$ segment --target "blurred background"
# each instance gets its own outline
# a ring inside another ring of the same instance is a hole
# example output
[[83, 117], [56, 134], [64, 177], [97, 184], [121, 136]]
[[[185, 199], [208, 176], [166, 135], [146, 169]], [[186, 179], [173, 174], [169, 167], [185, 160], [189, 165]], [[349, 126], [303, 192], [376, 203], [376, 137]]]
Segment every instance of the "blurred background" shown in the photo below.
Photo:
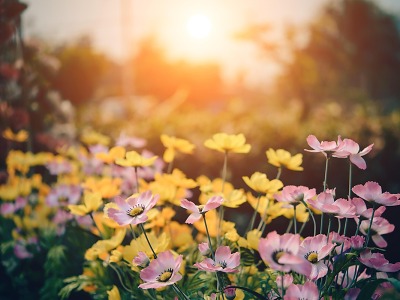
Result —
[[[353, 183], [357, 184], [372, 180], [379, 182], [385, 192], [400, 193], [400, 21], [400, 0], [311, 0], [193, 1], [185, 0], [154, 1], [122, 0], [118, 1], [96, 0], [28, 0], [22, 1], [0, 0], [0, 129], [29, 130], [30, 138], [22, 150], [39, 151], [54, 151], [57, 146], [74, 143], [85, 130], [94, 130], [117, 139], [121, 133], [146, 139], [148, 148], [161, 156], [164, 149], [160, 141], [161, 133], [187, 139], [197, 145], [194, 156], [179, 157], [176, 165], [192, 178], [204, 174], [212, 178], [220, 175], [223, 158], [202, 146], [204, 141], [216, 132], [243, 133], [253, 148], [249, 155], [231, 157], [229, 164], [229, 180], [237, 187], [245, 187], [241, 176], [249, 176], [256, 171], [265, 172], [270, 179], [275, 177], [277, 171], [267, 164], [265, 152], [268, 148], [283, 148], [293, 153], [304, 153], [304, 172], [283, 172], [282, 177], [284, 184], [307, 185], [322, 190], [324, 156], [304, 152], [307, 135], [314, 134], [321, 140], [336, 140], [338, 135], [355, 140], [363, 148], [374, 142], [373, 151], [366, 156], [367, 171], [354, 168]], [[336, 187], [338, 196], [346, 197], [348, 162], [335, 159], [330, 168], [329, 187]], [[0, 136], [1, 169], [5, 168], [7, 141]], [[392, 223], [396, 222], [400, 209], [391, 207], [385, 215]], [[400, 245], [390, 244], [388, 259], [395, 259], [400, 250]]]

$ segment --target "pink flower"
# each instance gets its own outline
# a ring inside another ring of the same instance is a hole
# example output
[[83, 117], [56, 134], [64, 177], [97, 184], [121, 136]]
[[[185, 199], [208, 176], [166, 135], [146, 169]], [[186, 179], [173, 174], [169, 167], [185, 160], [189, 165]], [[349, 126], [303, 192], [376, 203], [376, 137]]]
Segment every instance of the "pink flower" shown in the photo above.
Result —
[[150, 262], [149, 258], [144, 252], [140, 251], [139, 251], [137, 256], [133, 259], [132, 264], [138, 266], [142, 268], [146, 268], [149, 264]]
[[203, 207], [203, 205], [196, 206], [193, 202], [186, 200], [188, 199], [183, 199], [181, 202], [181, 207], [182, 207], [192, 212], [186, 220], [185, 223], [192, 224], [200, 219], [202, 215], [203, 214], [212, 209], [218, 208], [222, 203], [223, 202], [223, 198], [219, 196], [212, 196]]
[[300, 235], [287, 233], [282, 235], [277, 234], [277, 232], [273, 231], [268, 234], [266, 238], [261, 238], [259, 242], [259, 253], [264, 262], [268, 264], [274, 270], [286, 272], [294, 271], [307, 276], [310, 275], [312, 268], [312, 264], [299, 253], [300, 243]]
[[[351, 265], [347, 269], [343, 271], [338, 273], [338, 278], [337, 282], [344, 288], [348, 288], [349, 286], [352, 282], [355, 275], [355, 272], [358, 271], [358, 267], [357, 270], [355, 265]], [[357, 281], [369, 278], [371, 276], [367, 274], [367, 269], [364, 269], [363, 273], [357, 275], [356, 280]]]
[[365, 238], [362, 236], [356, 235], [358, 236], [351, 236], [349, 240], [351, 247], [352, 248], [356, 250], [361, 250], [364, 246]]
[[382, 193], [381, 186], [375, 182], [369, 181], [362, 185], [357, 185], [352, 188], [352, 191], [358, 196], [369, 202], [375, 203], [379, 205], [390, 206], [395, 206], [400, 205], [400, 201], [398, 198], [397, 194], [391, 194], [387, 192]]
[[[387, 247], [387, 242], [383, 239], [381, 235], [393, 232], [395, 228], [395, 226], [394, 225], [389, 223], [385, 218], [379, 217], [374, 217], [372, 221], [371, 228], [371, 237], [374, 243], [379, 247], [383, 248]], [[360, 226], [360, 230], [365, 236], [366, 234], [367, 236], [370, 223], [370, 220], [365, 220], [361, 222]]]
[[150, 262], [149, 266], [144, 269], [140, 272], [140, 278], [145, 282], [141, 284], [140, 283], [139, 288], [145, 289], [156, 288], [164, 287], [168, 285], [171, 285], [182, 279], [182, 275], [178, 273], [181, 266], [182, 260], [182, 255], [180, 255], [175, 259], [173, 255], [170, 251], [164, 251], [159, 254], [158, 257]]
[[286, 300], [299, 300], [303, 299], [312, 300], [318, 300], [319, 298], [319, 293], [318, 288], [315, 283], [309, 281], [302, 285], [291, 284], [288, 288], [285, 295], [283, 299]]
[[366, 168], [366, 163], [364, 159], [361, 157], [367, 154], [371, 151], [374, 144], [372, 144], [368, 146], [361, 151], [359, 151], [360, 149], [359, 145], [354, 141], [350, 139], [344, 139], [342, 145], [339, 150], [335, 151], [332, 156], [334, 157], [343, 158], [349, 157], [350, 161], [359, 168], [363, 170], [367, 169]]
[[400, 262], [398, 262], [394, 264], [389, 263], [389, 261], [385, 259], [383, 254], [379, 253], [373, 253], [369, 250], [366, 250], [360, 254], [359, 261], [366, 266], [383, 272], [396, 272], [400, 270]]
[[198, 249], [203, 256], [207, 256], [210, 252], [209, 244], [207, 242], [203, 242], [198, 245]]
[[309, 200], [308, 203], [313, 207], [325, 213], [333, 215], [338, 218], [352, 218], [356, 217], [356, 209], [352, 202], [352, 201], [341, 198], [335, 201], [333, 196], [331, 192], [323, 192], [318, 195], [316, 200]]
[[139, 224], [146, 222], [148, 218], [146, 214], [150, 209], [154, 207], [159, 197], [158, 195], [153, 196], [150, 191], [145, 191], [147, 192], [142, 193], [137, 196], [132, 196], [125, 200], [119, 197], [116, 198], [115, 201], [118, 206], [118, 209], [110, 207], [107, 212], [108, 216], [122, 226], [130, 224], [134, 225]]
[[[343, 235], [341, 235], [336, 232], [333, 231], [329, 233], [328, 240], [329, 242], [334, 244], [337, 246], [334, 251], [338, 254], [340, 254], [350, 249], [350, 243], [349, 238]], [[342, 246], [343, 244], [343, 248], [342, 250]]]
[[215, 255], [215, 260], [208, 258], [204, 259], [202, 262], [194, 264], [198, 269], [206, 271], [214, 272], [218, 271], [228, 273], [234, 273], [239, 272], [237, 268], [240, 264], [240, 252], [231, 253], [229, 246], [221, 246], [216, 249]]
[[145, 146], [147, 142], [146, 141], [145, 139], [136, 137], [134, 136], [128, 136], [124, 133], [121, 133], [116, 142], [116, 145], [119, 146], [126, 147], [130, 146], [136, 148], [141, 148]]
[[[366, 218], [364, 219], [369, 219], [372, 217], [372, 213], [373, 209], [372, 208], [368, 208], [368, 210], [364, 200], [360, 198], [355, 197], [351, 200], [356, 209], [356, 216]], [[384, 206], [380, 206], [375, 210], [374, 217], [380, 217], [386, 209], [386, 207]]]
[[307, 201], [316, 195], [316, 190], [314, 189], [309, 189], [308, 187], [302, 186], [296, 186], [290, 185], [284, 187], [281, 192], [274, 195], [275, 199], [280, 202], [287, 202], [291, 204], [297, 204], [303, 201]]
[[308, 277], [312, 280], [316, 280], [326, 275], [328, 271], [328, 267], [324, 263], [323, 259], [328, 256], [335, 246], [333, 243], [327, 241], [327, 236], [322, 234], [305, 238], [300, 245], [299, 254], [305, 257], [312, 265], [312, 270]]
[[61, 206], [67, 206], [70, 204], [74, 205], [78, 203], [81, 196], [81, 187], [78, 185], [67, 185], [63, 184], [57, 186], [53, 188], [47, 196], [46, 199], [46, 204], [52, 207]]
[[312, 150], [306, 149], [303, 150], [310, 152], [321, 152], [326, 156], [327, 156], [327, 152], [334, 152], [340, 150], [342, 146], [343, 142], [340, 136], [338, 136], [338, 140], [337, 142], [333, 141], [325, 141], [319, 142], [319, 140], [313, 135], [309, 135], [306, 140], [307, 140], [308, 145], [312, 148]]

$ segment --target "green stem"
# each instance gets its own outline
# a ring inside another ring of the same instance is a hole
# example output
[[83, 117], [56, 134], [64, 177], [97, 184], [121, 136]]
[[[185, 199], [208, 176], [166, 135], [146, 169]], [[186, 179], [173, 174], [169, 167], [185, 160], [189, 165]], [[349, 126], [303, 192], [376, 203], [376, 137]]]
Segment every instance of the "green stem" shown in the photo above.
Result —
[[350, 199], [352, 191], [351, 189], [352, 181], [352, 164], [350, 160], [349, 161], [349, 174], [348, 189], [348, 199]]
[[157, 259], [157, 256], [149, 240], [145, 230], [143, 226], [143, 224], [139, 224], [140, 227], [144, 235], [151, 250], [155, 259]]
[[136, 235], [132, 226], [132, 224], [129, 224], [132, 234], [134, 239], [136, 239]]
[[[220, 245], [221, 240], [220, 242], [221, 236], [220, 238], [221, 232], [222, 223], [224, 216], [224, 207], [222, 204], [219, 208], [219, 216], [217, 232], [217, 245]], [[227, 172], [227, 166], [228, 156], [228, 152], [225, 152], [224, 158], [224, 162], [222, 172], [222, 183], [221, 192], [223, 196], [225, 183], [226, 182]]]
[[257, 203], [252, 216], [251, 221], [248, 226], [246, 232], [248, 232], [253, 228], [255, 221], [258, 211], [257, 211], [259, 206], [260, 200], [261, 195], [260, 194], [257, 198]]
[[[296, 206], [298, 205], [294, 205], [293, 207], [294, 211], [293, 221], [294, 225], [294, 234], [297, 234], [297, 227], [296, 212]], [[283, 277], [282, 280], [283, 282]]]
[[136, 187], [136, 192], [139, 193], [139, 179], [138, 172], [138, 168], [136, 165], [134, 168], [135, 173]]
[[282, 171], [282, 168], [280, 167], [279, 166], [278, 171], [276, 177], [276, 179], [279, 179], [281, 175]]
[[168, 166], [167, 173], [170, 174], [172, 173], [173, 163], [175, 161], [172, 160], [169, 164]]
[[365, 247], [368, 247], [369, 239], [370, 241], [371, 229], [372, 225], [375, 212], [376, 208], [376, 205], [377, 204], [373, 203], [372, 213], [370, 221], [368, 230], [367, 235], [366, 241], [365, 243]]
[[89, 215], [95, 227], [98, 231], [101, 238], [104, 239], [104, 237], [101, 231], [97, 225], [94, 219], [92, 212], [90, 212]]
[[174, 283], [172, 286], [175, 292], [178, 296], [180, 295], [184, 298], [182, 299], [189, 300], [191, 299], [187, 297], [189, 296], [185, 296], [187, 295], [179, 288], [179, 286]]

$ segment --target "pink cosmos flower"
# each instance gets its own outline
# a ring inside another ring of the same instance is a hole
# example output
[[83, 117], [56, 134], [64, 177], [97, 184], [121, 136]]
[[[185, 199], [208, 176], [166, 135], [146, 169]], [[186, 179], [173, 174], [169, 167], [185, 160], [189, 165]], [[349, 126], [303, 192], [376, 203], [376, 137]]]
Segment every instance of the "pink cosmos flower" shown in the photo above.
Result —
[[357, 185], [352, 188], [352, 190], [356, 195], [369, 202], [375, 203], [379, 205], [390, 206], [395, 206], [400, 205], [400, 201], [397, 194], [391, 194], [387, 192], [382, 193], [381, 186], [375, 182], [369, 181], [362, 185]]
[[198, 245], [198, 249], [203, 256], [207, 256], [210, 252], [209, 244], [207, 242], [203, 242]]
[[[350, 243], [349, 238], [343, 235], [341, 235], [336, 232], [333, 231], [329, 233], [328, 240], [331, 243], [335, 244], [338, 247], [335, 247], [334, 251], [338, 254], [342, 254], [340, 253], [345, 252], [351, 247]], [[343, 249], [342, 247], [343, 245]]]
[[[374, 217], [372, 221], [371, 228], [371, 238], [376, 245], [381, 248], [383, 248], [387, 247], [387, 242], [383, 239], [381, 235], [393, 232], [395, 228], [395, 226], [394, 225], [389, 223], [385, 218], [379, 217]], [[363, 220], [360, 225], [360, 230], [365, 236], [366, 234], [367, 236], [370, 223], [370, 220]]]
[[304, 149], [305, 151], [312, 152], [321, 152], [326, 156], [327, 156], [327, 152], [333, 153], [331, 152], [339, 151], [343, 145], [343, 141], [342, 141], [340, 136], [338, 136], [338, 140], [337, 142], [333, 141], [325, 141], [319, 142], [319, 140], [313, 135], [309, 135], [306, 140], [307, 140], [308, 145], [312, 148], [312, 150], [308, 149]]
[[116, 204], [118, 205], [118, 209], [110, 207], [107, 212], [109, 217], [115, 221], [122, 226], [130, 224], [134, 225], [139, 224], [146, 222], [148, 218], [146, 214], [150, 209], [154, 207], [157, 201], [158, 201], [159, 195], [153, 196], [150, 191], [145, 191], [147, 192], [142, 193], [137, 196], [132, 196], [125, 200], [123, 198], [117, 197], [115, 199]]
[[281, 299], [280, 295], [283, 295], [282, 286], [284, 291], [293, 283], [293, 276], [290, 274], [284, 274], [283, 276], [279, 275], [276, 278], [276, 282], [277, 290], [271, 289], [267, 296], [267, 299]]
[[357, 236], [351, 236], [349, 240], [351, 247], [352, 248], [356, 250], [360, 250], [364, 247], [365, 239], [363, 236], [355, 235]]
[[185, 223], [192, 224], [200, 219], [202, 215], [203, 214], [212, 209], [218, 208], [222, 203], [223, 202], [223, 198], [219, 196], [212, 196], [203, 207], [203, 205], [196, 206], [193, 202], [186, 200], [188, 199], [183, 199], [181, 202], [181, 207], [182, 207], [192, 212], [186, 220]]
[[221, 246], [216, 249], [215, 255], [215, 260], [208, 258], [204, 259], [202, 262], [194, 264], [198, 269], [211, 272], [216, 272], [235, 273], [239, 271], [237, 268], [240, 264], [240, 252], [231, 253], [229, 246]]
[[124, 133], [121, 133], [116, 142], [116, 146], [128, 147], [129, 146], [136, 148], [140, 148], [144, 147], [147, 143], [147, 142], [145, 139], [136, 137], [134, 136], [129, 136]]
[[324, 263], [323, 259], [328, 256], [335, 246], [333, 243], [327, 241], [327, 235], [320, 234], [316, 236], [311, 236], [306, 238], [301, 242], [299, 250], [299, 254], [304, 256], [312, 265], [312, 270], [308, 277], [312, 280], [316, 280], [325, 276], [328, 272], [328, 268]]
[[324, 191], [320, 193], [315, 200], [309, 200], [308, 203], [311, 206], [325, 213], [333, 215], [338, 218], [352, 218], [356, 217], [356, 209], [352, 201], [341, 198], [335, 201], [332, 193]]
[[137, 256], [133, 259], [132, 264], [139, 267], [144, 268], [148, 266], [150, 262], [149, 258], [143, 251], [139, 251]]
[[78, 203], [81, 196], [81, 187], [78, 185], [67, 185], [63, 184], [57, 186], [53, 188], [47, 196], [46, 199], [46, 204], [52, 207], [63, 206], [67, 206], [70, 204], [74, 205]]
[[385, 258], [383, 254], [379, 253], [373, 253], [369, 250], [365, 250], [360, 254], [359, 261], [366, 266], [383, 272], [396, 272], [400, 270], [400, 262], [399, 262], [392, 264], [386, 259]]
[[261, 238], [259, 242], [259, 253], [264, 262], [268, 264], [274, 270], [286, 272], [294, 271], [307, 276], [310, 275], [312, 268], [312, 264], [299, 253], [300, 243], [300, 234], [295, 234], [287, 233], [280, 235], [275, 231], [268, 233], [267, 238]]
[[359, 145], [354, 141], [347, 138], [343, 140], [342, 145], [339, 150], [335, 151], [332, 156], [335, 157], [340, 158], [344, 158], [349, 157], [350, 161], [359, 168], [363, 170], [367, 169], [366, 168], [366, 163], [364, 159], [361, 157], [367, 154], [371, 151], [374, 144], [371, 144], [365, 148], [361, 151], [359, 151], [360, 149]]
[[[355, 197], [351, 200], [356, 209], [356, 213], [355, 213], [357, 217], [361, 217], [366, 219], [370, 219], [372, 217], [372, 213], [373, 209], [372, 208], [368, 208], [368, 210], [364, 200], [360, 198]], [[374, 217], [380, 217], [386, 209], [386, 207], [384, 206], [380, 206], [375, 210]]]
[[[338, 278], [337, 282], [344, 288], [348, 288], [350, 284], [352, 284], [353, 279], [355, 275], [355, 272], [359, 270], [355, 265], [353, 265], [349, 267], [343, 272], [339, 272], [338, 274]], [[357, 281], [365, 279], [366, 279], [370, 277], [371, 276], [367, 274], [367, 270], [365, 268], [364, 270], [361, 274], [357, 274], [356, 282]]]
[[145, 289], [165, 287], [166, 286], [171, 285], [182, 279], [182, 275], [178, 273], [183, 259], [182, 255], [179, 255], [176, 259], [170, 251], [165, 251], [158, 254], [157, 258], [151, 261], [148, 267], [144, 268], [140, 273], [140, 278], [145, 282], [141, 284], [140, 283], [139, 288]]
[[303, 201], [307, 201], [316, 195], [316, 191], [313, 187], [313, 189], [309, 189], [308, 187], [302, 186], [298, 186], [288, 185], [290, 186], [285, 186], [280, 193], [275, 194], [274, 197], [278, 202], [286, 202], [292, 204], [297, 204]]
[[286, 300], [299, 300], [303, 299], [312, 300], [318, 300], [319, 298], [319, 293], [318, 288], [315, 283], [309, 281], [304, 284], [305, 285], [300, 285], [292, 284], [289, 286], [283, 299]]

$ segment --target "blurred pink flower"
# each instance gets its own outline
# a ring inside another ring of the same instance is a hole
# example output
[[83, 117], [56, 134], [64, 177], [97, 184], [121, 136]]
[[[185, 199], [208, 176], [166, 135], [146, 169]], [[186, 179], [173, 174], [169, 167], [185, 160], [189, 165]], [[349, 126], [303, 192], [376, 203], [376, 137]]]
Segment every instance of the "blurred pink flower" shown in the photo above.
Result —
[[[338, 273], [338, 278], [337, 282], [339, 283], [342, 288], [348, 288], [352, 283], [353, 279], [355, 275], [355, 272], [359, 270], [359, 268], [354, 265], [351, 266], [349, 266], [346, 270], [342, 270], [344, 271]], [[365, 270], [360, 274], [357, 274], [356, 281], [356, 282], [370, 277], [371, 276], [367, 274], [367, 269], [363, 269]]]
[[352, 201], [341, 198], [335, 201], [332, 193], [328, 192], [321, 192], [315, 200], [312, 199], [308, 201], [309, 205], [325, 213], [333, 215], [338, 218], [352, 218], [356, 217], [356, 209]]
[[54, 187], [46, 197], [46, 204], [50, 206], [50, 207], [67, 206], [70, 204], [74, 205], [78, 203], [81, 196], [81, 187], [78, 185], [70, 185], [62, 184]]
[[292, 284], [289, 286], [283, 299], [286, 300], [300, 300], [304, 299], [311, 300], [317, 300], [320, 298], [318, 288], [315, 283], [309, 281], [302, 285], [296, 284]]
[[[389, 223], [385, 218], [379, 217], [374, 217], [372, 221], [371, 227], [370, 232], [371, 230], [371, 238], [376, 245], [381, 248], [383, 248], [387, 247], [387, 242], [383, 239], [381, 235], [393, 232], [395, 228], [395, 226], [394, 225]], [[365, 235], [367, 235], [370, 224], [370, 220], [363, 220], [360, 225], [360, 231]]]
[[312, 264], [299, 253], [300, 243], [300, 234], [295, 234], [287, 233], [280, 235], [275, 231], [268, 233], [267, 238], [261, 238], [259, 242], [259, 253], [264, 262], [268, 264], [274, 270], [286, 272], [294, 271], [304, 275], [309, 276], [312, 270]]
[[152, 195], [151, 191], [147, 191], [142, 193], [137, 196], [132, 196], [125, 200], [123, 198], [117, 197], [115, 198], [115, 202], [118, 206], [118, 209], [112, 207], [108, 208], [107, 213], [110, 218], [117, 222], [121, 226], [130, 224], [134, 225], [139, 224], [146, 222], [148, 218], [146, 214], [150, 209], [154, 207], [159, 197], [158, 195]]
[[116, 146], [128, 147], [129, 146], [136, 148], [140, 148], [144, 147], [147, 143], [145, 139], [136, 137], [134, 136], [129, 136], [124, 133], [121, 133], [116, 142]]
[[170, 251], [165, 251], [158, 254], [157, 258], [151, 261], [148, 267], [144, 268], [140, 273], [140, 278], [145, 282], [141, 284], [140, 283], [139, 288], [145, 289], [165, 287], [166, 286], [171, 285], [182, 279], [182, 275], [178, 273], [181, 266], [183, 257], [180, 254], [176, 259]]
[[143, 251], [139, 251], [137, 256], [133, 259], [132, 264], [140, 267], [144, 268], [148, 266], [150, 262], [149, 258]]
[[[360, 198], [355, 197], [351, 200], [356, 209], [356, 215], [357, 217], [361, 217], [366, 219], [370, 219], [372, 217], [372, 213], [373, 209], [371, 208], [367, 208], [366, 204], [364, 200]], [[380, 217], [386, 209], [386, 207], [384, 206], [380, 206], [375, 210], [374, 217]]]
[[352, 248], [356, 250], [361, 250], [364, 246], [365, 238], [362, 236], [357, 235], [355, 236], [351, 236], [349, 240], [351, 247]]
[[391, 194], [387, 192], [382, 193], [382, 189], [380, 185], [375, 182], [369, 181], [362, 185], [360, 184], [353, 187], [352, 190], [356, 195], [369, 202], [379, 204], [377, 205], [391, 206], [395, 206], [400, 205], [400, 201], [397, 194]]
[[212, 272], [216, 272], [235, 273], [239, 271], [237, 268], [240, 264], [240, 252], [231, 253], [229, 246], [221, 246], [216, 249], [215, 255], [215, 260], [209, 258], [205, 258], [202, 262], [194, 264], [199, 270], [207, 271]]
[[304, 149], [305, 151], [312, 152], [321, 152], [326, 156], [327, 156], [327, 152], [331, 153], [337, 151], [339, 151], [343, 145], [343, 141], [342, 141], [340, 136], [338, 136], [338, 138], [337, 142], [333, 141], [325, 141], [319, 142], [319, 140], [313, 135], [309, 135], [306, 140], [307, 140], [308, 145], [312, 148], [312, 150], [308, 149]]
[[202, 215], [203, 214], [212, 209], [218, 208], [222, 203], [223, 202], [223, 198], [219, 196], [214, 196], [209, 199], [205, 205], [200, 205], [198, 206], [192, 202], [184, 198], [181, 202], [181, 207], [182, 207], [190, 211], [192, 212], [186, 220], [185, 223], [192, 224], [200, 219]]
[[335, 157], [340, 158], [344, 158], [349, 157], [350, 161], [359, 168], [363, 170], [367, 169], [366, 168], [366, 163], [364, 159], [361, 157], [367, 154], [371, 151], [374, 144], [371, 144], [365, 148], [361, 151], [359, 151], [360, 149], [359, 145], [354, 141], [350, 139], [344, 139], [342, 145], [339, 150], [335, 151], [332, 156]]
[[392, 264], [386, 259], [385, 258], [383, 254], [379, 253], [373, 253], [369, 250], [366, 250], [360, 254], [359, 261], [366, 266], [382, 272], [396, 272], [400, 270], [400, 262], [399, 262]]
[[198, 249], [199, 251], [203, 256], [207, 256], [210, 252], [209, 244], [207, 242], [203, 242], [198, 245]]
[[298, 186], [288, 185], [283, 188], [281, 192], [275, 194], [274, 197], [278, 202], [286, 202], [292, 204], [297, 204], [303, 201], [307, 201], [316, 195], [316, 191], [315, 188], [311, 189], [307, 187], [303, 186]]
[[299, 250], [299, 254], [303, 256], [312, 264], [312, 268], [311, 272], [308, 277], [312, 280], [316, 280], [325, 276], [328, 272], [328, 268], [323, 259], [328, 256], [335, 246], [335, 245], [327, 240], [327, 236], [323, 234], [320, 234], [316, 236], [311, 236], [306, 238], [301, 242]]

